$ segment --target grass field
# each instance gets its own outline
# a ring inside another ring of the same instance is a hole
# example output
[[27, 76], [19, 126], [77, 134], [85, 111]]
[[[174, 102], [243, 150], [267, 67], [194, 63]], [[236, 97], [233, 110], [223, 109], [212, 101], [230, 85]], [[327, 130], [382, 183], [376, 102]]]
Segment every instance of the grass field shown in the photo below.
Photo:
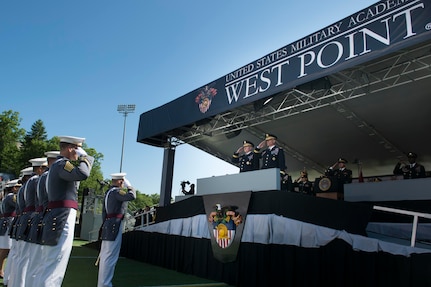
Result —
[[[156, 287], [168, 286], [172, 287], [181, 286], [206, 287], [228, 287], [229, 285], [182, 273], [137, 261], [119, 257], [113, 281], [114, 287], [127, 287], [152, 286]], [[94, 265], [98, 255], [98, 251], [92, 248], [86, 247], [87, 241], [75, 240], [65, 277], [63, 283], [63, 287], [97, 287], [97, 280], [98, 268]], [[3, 283], [2, 278], [0, 282]]]

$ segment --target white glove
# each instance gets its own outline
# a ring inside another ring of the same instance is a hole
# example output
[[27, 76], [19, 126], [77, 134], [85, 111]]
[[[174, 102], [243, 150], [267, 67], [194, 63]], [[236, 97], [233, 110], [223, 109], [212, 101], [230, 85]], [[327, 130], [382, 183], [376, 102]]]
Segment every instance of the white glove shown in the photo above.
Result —
[[79, 156], [77, 157], [86, 156], [88, 155], [85, 150], [80, 147], [79, 146], [76, 150], [75, 148], [76, 154]]
[[128, 188], [133, 186], [131, 184], [130, 181], [126, 178], [124, 178], [124, 187]]

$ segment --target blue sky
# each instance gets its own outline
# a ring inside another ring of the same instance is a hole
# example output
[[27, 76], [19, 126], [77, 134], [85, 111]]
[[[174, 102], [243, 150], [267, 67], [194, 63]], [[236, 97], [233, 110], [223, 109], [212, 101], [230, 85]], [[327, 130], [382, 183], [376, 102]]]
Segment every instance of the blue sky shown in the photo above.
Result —
[[[104, 155], [101, 168], [105, 178], [120, 169], [124, 117], [116, 111], [119, 104], [136, 104], [136, 110], [127, 117], [125, 142], [122, 169], [132, 184], [143, 193], [149, 194], [160, 193], [163, 155], [163, 149], [141, 144], [136, 141], [140, 114], [167, 103], [244, 65], [373, 4], [378, 1], [331, 0], [327, 1], [287, 1], [223, 0], [215, 1], [193, 0], [140, 0], [118, 1], [109, 0], [75, 1], [0, 1], [0, 111], [11, 110], [18, 111], [22, 119], [21, 127], [29, 131], [33, 123], [40, 118], [44, 122], [49, 138], [59, 134], [86, 137], [86, 144]], [[172, 195], [181, 195], [180, 183], [184, 179], [196, 184], [196, 179], [239, 172], [238, 168], [215, 158], [188, 145], [181, 145], [176, 150]]]

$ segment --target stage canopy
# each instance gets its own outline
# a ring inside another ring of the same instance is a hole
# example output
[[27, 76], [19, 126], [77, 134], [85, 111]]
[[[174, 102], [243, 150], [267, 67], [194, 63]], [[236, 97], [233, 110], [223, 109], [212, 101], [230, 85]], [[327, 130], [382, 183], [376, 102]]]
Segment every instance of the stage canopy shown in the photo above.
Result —
[[378, 176], [392, 174], [393, 167], [400, 157], [411, 151], [418, 154], [418, 161], [425, 165], [426, 170], [431, 170], [431, 147], [427, 134], [431, 129], [431, 0], [426, 0], [381, 1], [299, 40], [289, 44], [171, 102], [141, 114], [137, 138], [138, 142], [160, 147], [175, 146], [186, 143], [228, 162], [243, 140], [250, 140], [257, 145], [263, 140], [265, 132], [278, 135], [278, 142], [285, 149], [288, 171], [294, 179], [304, 167], [311, 175], [318, 176], [341, 156], [348, 159], [350, 168], [357, 174], [356, 163], [362, 163], [364, 176]]

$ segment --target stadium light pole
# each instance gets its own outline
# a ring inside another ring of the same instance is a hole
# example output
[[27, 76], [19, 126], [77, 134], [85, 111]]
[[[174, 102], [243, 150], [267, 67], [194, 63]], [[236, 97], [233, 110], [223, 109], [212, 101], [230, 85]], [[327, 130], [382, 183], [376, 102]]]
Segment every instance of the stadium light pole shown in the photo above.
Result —
[[135, 109], [135, 104], [131, 104], [127, 105], [118, 105], [117, 110], [119, 113], [123, 114], [124, 118], [123, 134], [122, 143], [121, 157], [120, 164], [120, 172], [122, 172], [122, 166], [124, 150], [125, 135], [126, 127], [126, 120], [127, 116], [129, 113], [133, 113]]

